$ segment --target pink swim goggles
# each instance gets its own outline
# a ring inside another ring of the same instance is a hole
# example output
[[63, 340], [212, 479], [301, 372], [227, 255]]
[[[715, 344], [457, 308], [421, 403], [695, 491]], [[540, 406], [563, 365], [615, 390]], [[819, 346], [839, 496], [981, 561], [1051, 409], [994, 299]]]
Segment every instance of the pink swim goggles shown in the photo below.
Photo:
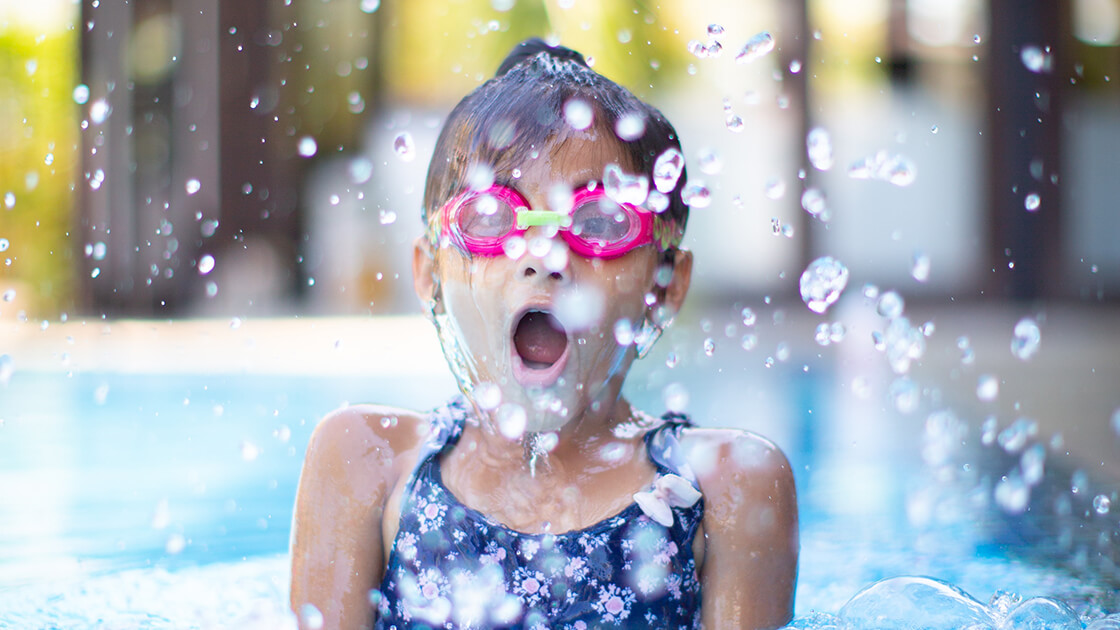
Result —
[[633, 204], [617, 202], [608, 197], [602, 186], [593, 183], [574, 192], [571, 213], [531, 209], [527, 200], [516, 190], [495, 184], [485, 191], [466, 191], [450, 199], [440, 210], [441, 237], [448, 239], [463, 251], [482, 256], [504, 255], [506, 242], [513, 237], [521, 236], [532, 226], [554, 226], [572, 251], [584, 257], [607, 259], [619, 257], [638, 247], [651, 243], [653, 239], [653, 215], [647, 210]]

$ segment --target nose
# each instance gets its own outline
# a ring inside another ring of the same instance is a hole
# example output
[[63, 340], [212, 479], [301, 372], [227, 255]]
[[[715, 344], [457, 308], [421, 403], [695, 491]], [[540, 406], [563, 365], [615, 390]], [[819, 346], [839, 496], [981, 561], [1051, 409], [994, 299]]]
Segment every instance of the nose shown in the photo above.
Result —
[[[566, 245], [561, 238], [535, 238], [527, 232], [526, 239], [530, 244], [518, 261], [516, 275], [517, 280], [548, 281], [558, 283], [567, 283], [571, 278], [568, 263], [568, 253]], [[544, 243], [548, 244], [547, 248], [542, 247]]]

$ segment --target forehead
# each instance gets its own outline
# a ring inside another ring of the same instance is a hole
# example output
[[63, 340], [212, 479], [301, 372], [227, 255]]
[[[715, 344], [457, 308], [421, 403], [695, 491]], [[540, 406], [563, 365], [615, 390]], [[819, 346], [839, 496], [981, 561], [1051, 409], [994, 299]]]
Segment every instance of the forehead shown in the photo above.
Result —
[[610, 164], [616, 164], [626, 171], [633, 172], [634, 158], [615, 137], [612, 133], [606, 134], [602, 131], [591, 129], [584, 132], [551, 139], [539, 150], [537, 159], [529, 159], [517, 166], [522, 174], [520, 178], [523, 183], [534, 182], [543, 183], [552, 182], [581, 183], [602, 178], [605, 167]]

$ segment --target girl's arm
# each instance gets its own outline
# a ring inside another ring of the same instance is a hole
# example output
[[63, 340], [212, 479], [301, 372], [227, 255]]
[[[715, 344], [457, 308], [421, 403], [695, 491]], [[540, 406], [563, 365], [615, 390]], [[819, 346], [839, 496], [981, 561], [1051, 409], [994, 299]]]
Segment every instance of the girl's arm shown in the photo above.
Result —
[[775, 445], [757, 436], [739, 431], [701, 431], [703, 444], [693, 453], [708, 455], [707, 466], [697, 466], [705, 504], [703, 527], [706, 543], [701, 571], [703, 627], [711, 629], [722, 628], [764, 629], [781, 627], [792, 618], [799, 546], [796, 495], [792, 471], [786, 458]]
[[372, 407], [350, 407], [332, 413], [317, 426], [311, 437], [299, 483], [293, 520], [291, 546], [292, 567], [290, 605], [304, 628], [309, 620], [307, 604], [313, 605], [323, 617], [323, 628], [370, 628], [374, 619], [369, 593], [379, 585], [384, 570], [383, 519], [384, 506], [398, 479], [398, 457], [394, 456], [394, 436], [381, 427], [381, 418], [390, 415]]

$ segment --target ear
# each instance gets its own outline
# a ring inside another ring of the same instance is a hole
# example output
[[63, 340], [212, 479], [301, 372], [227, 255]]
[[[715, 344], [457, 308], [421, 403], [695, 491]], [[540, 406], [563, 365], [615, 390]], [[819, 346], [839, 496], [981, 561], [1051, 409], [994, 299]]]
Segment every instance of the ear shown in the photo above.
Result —
[[686, 296], [690, 285], [693, 259], [691, 251], [677, 248], [674, 254], [673, 271], [669, 285], [664, 290], [664, 295], [662, 303], [674, 317], [679, 312]]
[[422, 235], [414, 241], [413, 272], [414, 290], [421, 304], [437, 300], [438, 284], [436, 274], [434, 253], [430, 242], [427, 237]]

